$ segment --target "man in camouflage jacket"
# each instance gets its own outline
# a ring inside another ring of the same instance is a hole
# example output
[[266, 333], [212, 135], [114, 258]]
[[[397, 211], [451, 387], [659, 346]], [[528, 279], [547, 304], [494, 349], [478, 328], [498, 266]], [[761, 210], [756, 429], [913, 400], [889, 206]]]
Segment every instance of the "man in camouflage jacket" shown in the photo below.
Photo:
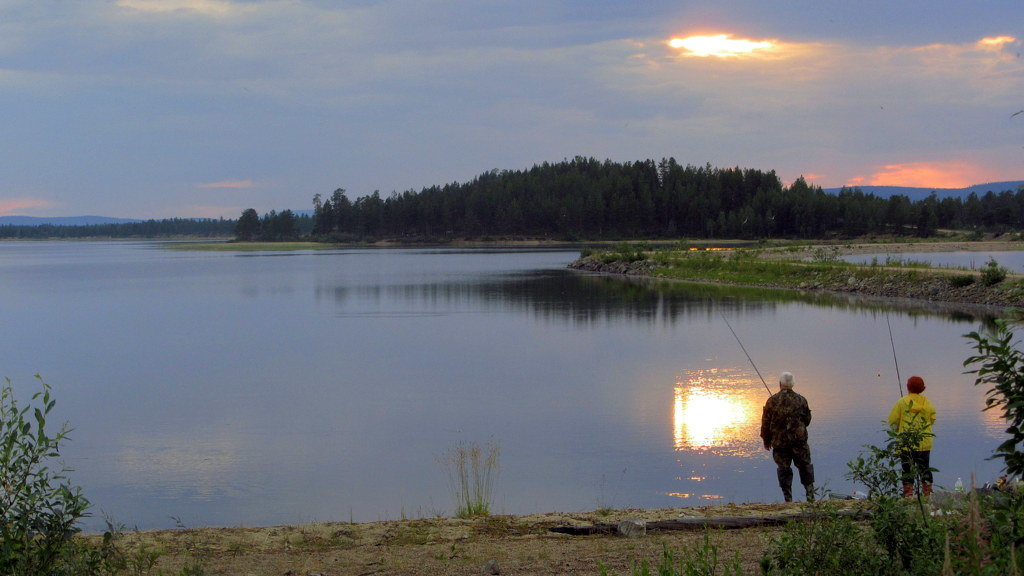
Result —
[[790, 465], [795, 464], [799, 473], [801, 483], [805, 488], [808, 501], [814, 501], [814, 474], [808, 442], [807, 427], [811, 420], [811, 412], [805, 398], [793, 391], [794, 379], [791, 373], [783, 372], [779, 379], [780, 391], [769, 398], [764, 407], [760, 434], [766, 450], [772, 450], [773, 459], [777, 465], [777, 477], [786, 502], [792, 502], [792, 486], [793, 472]]

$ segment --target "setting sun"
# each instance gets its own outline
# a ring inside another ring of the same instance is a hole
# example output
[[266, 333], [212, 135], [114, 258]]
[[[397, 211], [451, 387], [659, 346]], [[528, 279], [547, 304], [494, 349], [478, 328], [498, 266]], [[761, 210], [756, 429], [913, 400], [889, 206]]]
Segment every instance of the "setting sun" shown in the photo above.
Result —
[[736, 57], [750, 54], [756, 51], [771, 49], [774, 45], [771, 41], [766, 40], [758, 41], [743, 39], [734, 39], [729, 35], [723, 34], [712, 36], [693, 36], [686, 38], [674, 38], [667, 43], [674, 48], [686, 50], [687, 55], [706, 57], [710, 56], [725, 57]]

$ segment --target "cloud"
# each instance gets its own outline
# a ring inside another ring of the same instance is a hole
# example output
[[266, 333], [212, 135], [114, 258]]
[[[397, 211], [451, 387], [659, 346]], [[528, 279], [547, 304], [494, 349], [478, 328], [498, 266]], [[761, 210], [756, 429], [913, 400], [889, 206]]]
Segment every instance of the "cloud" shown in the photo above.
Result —
[[0, 215], [30, 215], [35, 211], [51, 209], [60, 204], [51, 201], [39, 198], [0, 198]]
[[252, 180], [242, 180], [238, 181], [223, 181], [204, 183], [197, 184], [199, 188], [226, 189], [244, 189], [253, 188], [255, 185]]
[[947, 162], [912, 162], [886, 165], [869, 176], [851, 178], [848, 184], [854, 185], [900, 186], [931, 188], [959, 188], [995, 180], [987, 168], [964, 161], [949, 161]]
[[670, 47], [679, 49], [684, 56], [701, 57], [710, 57], [731, 58], [752, 55], [762, 51], [771, 51], [778, 42], [771, 40], [759, 40], [737, 39], [728, 34], [719, 34], [711, 36], [692, 36], [684, 38], [674, 38], [668, 42]]
[[228, 1], [220, 0], [117, 0], [117, 6], [130, 9], [142, 13], [161, 14], [190, 13], [213, 17], [225, 17], [240, 10], [239, 5]]

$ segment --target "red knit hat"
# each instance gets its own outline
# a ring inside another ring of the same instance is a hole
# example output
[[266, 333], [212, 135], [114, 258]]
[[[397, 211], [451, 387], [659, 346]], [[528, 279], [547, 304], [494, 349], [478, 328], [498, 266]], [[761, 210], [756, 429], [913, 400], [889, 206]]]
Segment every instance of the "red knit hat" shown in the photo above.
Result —
[[921, 377], [917, 376], [911, 376], [907, 381], [907, 388], [908, 392], [916, 394], [920, 394], [925, 389], [925, 385], [924, 381]]

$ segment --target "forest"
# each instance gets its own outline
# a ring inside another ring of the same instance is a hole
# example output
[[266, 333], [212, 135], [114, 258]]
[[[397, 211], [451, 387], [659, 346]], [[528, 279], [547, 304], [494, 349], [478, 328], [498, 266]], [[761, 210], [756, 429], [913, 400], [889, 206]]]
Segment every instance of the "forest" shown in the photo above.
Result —
[[672, 158], [621, 163], [578, 157], [557, 163], [544, 163], [522, 171], [488, 171], [472, 180], [381, 197], [378, 192], [350, 201], [342, 188], [327, 198], [315, 195], [311, 237], [320, 240], [495, 238], [525, 237], [570, 240], [650, 238], [804, 238], [855, 237], [874, 234], [931, 236], [941, 229], [965, 229], [996, 233], [1024, 229], [1024, 190], [939, 199], [935, 193], [915, 203], [905, 196], [879, 197], [846, 187], [837, 194], [828, 193], [800, 178], [786, 188], [774, 171], [682, 165]]
[[54, 225], [50, 224], [32, 225], [0, 225], [0, 239], [65, 239], [88, 238], [220, 238], [233, 236], [237, 220], [223, 219], [198, 219], [174, 218], [169, 219], [122, 223], [79, 225]]
[[0, 226], [0, 238], [104, 238], [233, 237], [243, 241], [311, 240], [325, 242], [367, 242], [386, 239], [402, 242], [441, 242], [461, 238], [490, 239], [614, 240], [629, 239], [714, 238], [760, 239], [769, 238], [852, 238], [868, 235], [931, 236], [948, 229], [997, 234], [1024, 229], [1024, 190], [991, 191], [963, 198], [930, 196], [916, 202], [903, 195], [881, 198], [850, 187], [833, 194], [800, 178], [785, 187], [774, 171], [678, 164], [674, 158], [625, 162], [577, 157], [554, 163], [545, 162], [525, 170], [490, 170], [471, 180], [381, 196], [378, 191], [351, 200], [341, 187], [326, 197], [315, 193], [311, 214], [282, 210], [259, 215], [253, 208], [245, 209], [237, 220], [174, 219], [84, 226]]

